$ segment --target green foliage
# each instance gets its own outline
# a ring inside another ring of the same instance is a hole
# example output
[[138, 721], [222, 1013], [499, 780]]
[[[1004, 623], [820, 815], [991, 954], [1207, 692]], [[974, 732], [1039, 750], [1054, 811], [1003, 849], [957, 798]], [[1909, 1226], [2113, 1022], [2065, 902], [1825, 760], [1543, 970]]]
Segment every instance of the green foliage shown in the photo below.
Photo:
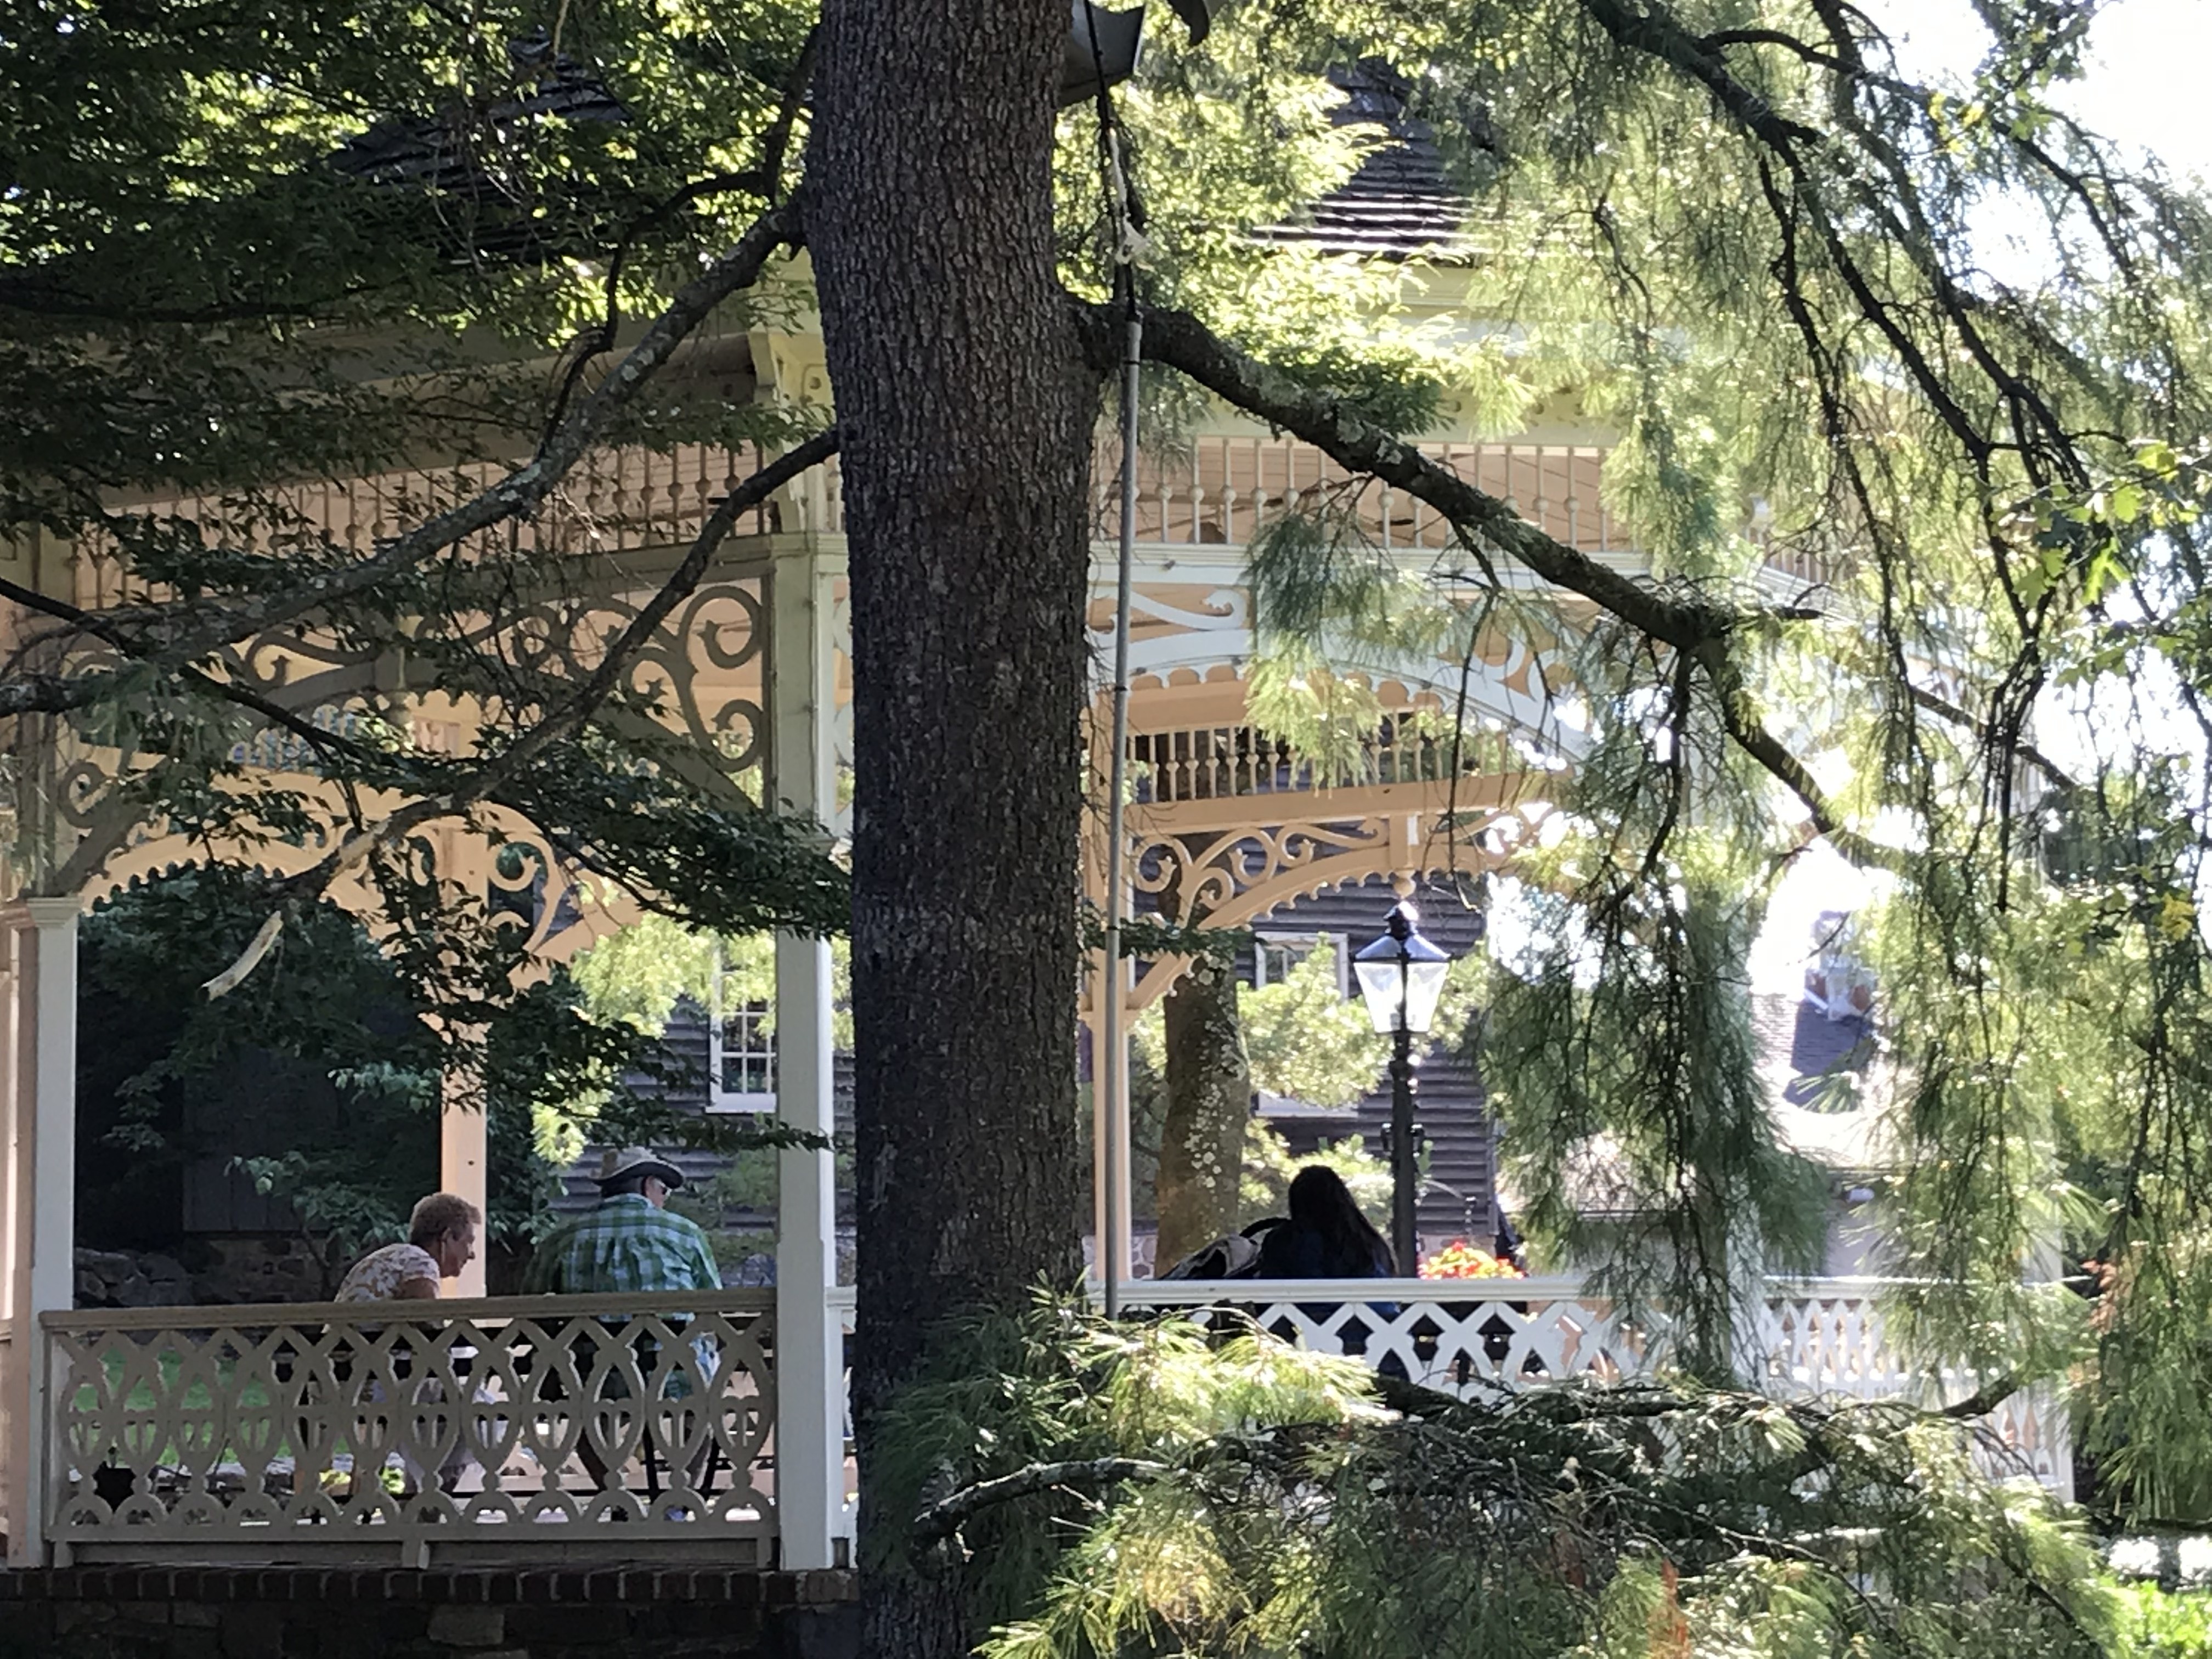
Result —
[[[229, 1149], [261, 1190], [293, 1200], [308, 1236], [328, 1263], [337, 1263], [369, 1240], [403, 1236], [407, 1211], [434, 1177], [439, 1048], [404, 990], [356, 923], [331, 907], [317, 907], [283, 937], [258, 996], [209, 1000], [199, 988], [228, 952], [241, 949], [267, 908], [263, 884], [248, 872], [190, 869], [130, 890], [96, 908], [82, 926], [80, 1078], [89, 1227], [95, 1243], [113, 1239], [173, 1249], [178, 1216], [165, 1182], [185, 1160]], [[315, 1107], [285, 1124], [270, 1121], [268, 1099], [295, 1099]], [[226, 1138], [227, 1107], [247, 1109], [251, 1139]], [[394, 1143], [416, 1145], [420, 1157], [394, 1156]]]
[[[1583, 927], [1561, 899], [1540, 901], [1550, 921], [1527, 960], [1500, 971], [1480, 1055], [1502, 1124], [1504, 1156], [1524, 1199], [1516, 1223], [1559, 1260], [1596, 1267], [1601, 1279], [1634, 1306], [1662, 1300], [1686, 1322], [1681, 1364], [1711, 1381], [1734, 1374], [1733, 1337], [1764, 1308], [1765, 1272], [1809, 1271], [1824, 1240], [1826, 1182], [1818, 1169], [1779, 1146], [1752, 1039], [1743, 962], [1755, 913], [1734, 884], [1700, 870], [1671, 890], [1620, 884]], [[1560, 846], [1556, 876], [1564, 887], [1578, 850], [1571, 842]], [[1608, 878], [1603, 866], [1582, 892]]]
[[[1350, 1107], [1378, 1085], [1389, 1060], [1389, 1039], [1375, 1033], [1361, 1001], [1340, 994], [1334, 943], [1324, 939], [1274, 984], [1239, 988], [1239, 1014], [1254, 1088], [1321, 1106]], [[1385, 1163], [1369, 1153], [1358, 1135], [1321, 1143], [1310, 1156], [1294, 1156], [1277, 1130], [1257, 1117], [1247, 1126], [1240, 1190], [1240, 1222], [1285, 1213], [1288, 1182], [1306, 1164], [1322, 1163], [1339, 1173], [1372, 1220], [1388, 1225], [1392, 1180]], [[1133, 1183], [1140, 1199], [1150, 1191], [1164, 1108], [1164, 1037], [1157, 1006], [1133, 1022], [1132, 1116]], [[1447, 1045], [1471, 1026], [1487, 974], [1481, 957], [1472, 956], [1454, 960], [1439, 1005], [1435, 1030]]]
[[1328, 1107], [1352, 1105], [1374, 1088], [1388, 1060], [1389, 1039], [1375, 1033], [1362, 1002], [1343, 996], [1339, 986], [1336, 945], [1324, 939], [1275, 984], [1242, 989], [1237, 1000], [1255, 1088]]
[[[115, 1115], [87, 1152], [94, 1182], [136, 1180], [203, 1150], [185, 1126], [187, 1106], [208, 1109], [265, 1085], [280, 1065], [328, 1083], [334, 1113], [286, 1126], [292, 1145], [245, 1150], [238, 1162], [262, 1192], [290, 1200], [317, 1248], [333, 1263], [404, 1233], [408, 1210], [436, 1178], [437, 1118], [447, 1067], [466, 1079], [462, 1106], [490, 1114], [490, 1238], [525, 1248], [547, 1227], [559, 1169], [590, 1139], [768, 1149], [793, 1139], [773, 1127], [673, 1114], [659, 1098], [668, 1085], [698, 1084], [633, 1024], [586, 1018], [586, 994], [562, 974], [499, 995], [488, 1007], [446, 975], [447, 1018], [432, 1021], [410, 975], [335, 906], [316, 906], [284, 930], [252, 993], [208, 1000], [201, 982], [237, 954], [273, 906], [265, 878], [214, 866], [178, 872], [103, 904], [83, 924], [86, 1097], [115, 1101]], [[481, 1020], [452, 1017], [455, 1008], [483, 1014]]]
[[[592, 1018], [601, 1023], [623, 1022], [658, 1036], [679, 1000], [687, 998], [703, 1011], [720, 1006], [765, 1005], [764, 1031], [773, 1032], [775, 981], [774, 938], [759, 933], [720, 936], [693, 931], [663, 915], [648, 915], [600, 941], [575, 961], [571, 969]], [[847, 1051], [852, 1047], [849, 943], [842, 938], [831, 940], [833, 1045]]]
[[[1357, 1363], [1310, 1354], [1231, 1322], [1217, 1331], [1184, 1317], [1115, 1328], [1048, 1302], [1025, 1320], [998, 1318], [946, 1335], [944, 1369], [904, 1395], [883, 1419], [884, 1501], [905, 1516], [1037, 1467], [1126, 1458], [1119, 1474], [1077, 1474], [972, 1512], [949, 1545], [981, 1576], [990, 1659], [1099, 1659], [1107, 1655], [1194, 1653], [1358, 1659], [1784, 1659], [1817, 1651], [1884, 1659], [2124, 1654], [2128, 1620], [2083, 1537], [2029, 1485], [1994, 1486], [1976, 1472], [1958, 1426], [1894, 1406], [1814, 1406], [1678, 1387], [1533, 1387], [1478, 1405], [1380, 1382]], [[939, 1571], [928, 1547], [873, 1571]]]
[[[2212, 1492], [2212, 1393], [2202, 1386], [2212, 1179], [2203, 767], [2212, 653], [2204, 545], [2212, 227], [2199, 196], [2115, 154], [2066, 115], [2092, 8], [1985, 3], [1981, 61], [1942, 84], [1916, 84], [1862, 13], [1790, 0], [1247, 1], [1195, 49], [1160, 29], [1118, 107], [1150, 246], [1138, 283], [1321, 394], [1328, 425], [1470, 438], [1537, 422], [1608, 435], [1607, 556], [1642, 550], [1651, 580], [1608, 586], [1600, 560], [1567, 603], [1528, 574], [1529, 523], [1470, 530], [1434, 562], [1379, 557], [1337, 489], [1283, 520], [1257, 548], [1255, 717], [1344, 777], [1377, 726], [1379, 678], [1414, 665], [1431, 686], [1540, 653], [1519, 693], [1443, 714], [1458, 750], [1556, 810], [1558, 838], [1516, 848], [1553, 907], [1537, 959], [1499, 977], [1486, 1041], [1511, 1154], [1562, 1249], [1585, 1230], [1572, 1189], [1599, 1162], [1631, 1206], [1621, 1288], [1683, 1305], [1715, 1370], [1747, 1258], [1803, 1259], [1809, 1182], [1775, 1146], [1747, 1066], [1735, 904], [1814, 828], [1898, 884], [1865, 935], [1881, 975], [1898, 1160], [1883, 1201], [1903, 1273], [1941, 1284], [1894, 1310], [1922, 1350], [2057, 1367], [2081, 1335], [2021, 1271], [2053, 1244], [2114, 1268], [2084, 1380], [2093, 1443], [2144, 1506]], [[362, 556], [302, 520], [284, 481], [531, 453], [595, 350], [719, 252], [799, 175], [810, 118], [793, 79], [814, 9], [757, 0], [620, 0], [539, 10], [362, 4], [25, 9], [0, 39], [0, 147], [18, 175], [0, 206], [0, 536], [47, 556], [88, 531], [116, 550], [130, 602], [90, 633], [30, 647], [9, 683], [81, 668], [76, 734], [125, 752], [137, 771], [102, 806], [210, 845], [337, 844], [362, 798], [440, 796], [510, 756], [495, 795], [592, 879], [625, 884], [696, 935], [836, 933], [850, 895], [823, 834], [757, 805], [725, 732], [670, 738], [635, 685], [536, 750], [526, 747], [599, 649], [582, 561], [520, 534], [483, 536], [312, 614], [314, 649], [487, 711], [479, 753], [417, 750], [398, 701], [354, 698], [347, 740], [316, 746], [314, 789], [235, 761], [264, 722], [210, 685], [244, 659], [223, 616], [309, 599]], [[649, 1112], [618, 1091], [626, 1050], [698, 959], [598, 969], [607, 1018], [578, 1019], [568, 990], [516, 1001], [514, 945], [393, 847], [372, 870], [406, 1006], [535, 1022], [499, 1090], [550, 1146], [583, 1123], [642, 1135]], [[1337, 122], [1325, 68], [1386, 63], [1465, 198], [1463, 261], [1354, 261], [1255, 238], [1352, 176], [1376, 133]], [[724, 398], [704, 352], [664, 374], [609, 434], [635, 443], [786, 441], [823, 412]], [[1080, 294], [1104, 293], [1111, 266], [1090, 109], [1064, 114], [1055, 179], [1061, 275]], [[386, 1055], [278, 1007], [256, 1040], [327, 1050], [357, 1098], [411, 1112], [449, 1054]], [[440, 179], [330, 165], [364, 131], [441, 154]], [[802, 286], [776, 279], [721, 308], [717, 340], [805, 312]], [[133, 1067], [135, 1111], [233, 1039], [194, 1024], [176, 1060]], [[1992, 276], [1984, 209], [2025, 213], [2042, 268]], [[34, 876], [51, 867], [38, 814], [61, 790], [26, 773], [15, 857]], [[523, 106], [594, 76], [624, 118], [580, 120]], [[2031, 727], [2087, 732], [2081, 778], [2023, 746]], [[456, 475], [388, 509], [413, 524], [472, 487]], [[1355, 1042], [1291, 1037], [1339, 1089]], [[208, 495], [192, 519], [118, 505], [177, 487]], [[1631, 1572], [1614, 1580], [1626, 1629], [1659, 1592]], [[168, 660], [169, 643], [215, 618], [216, 644]], [[329, 923], [287, 902], [304, 949]]]
[[2212, 1596], [2203, 1592], [2184, 1593], [2166, 1592], [2150, 1585], [2136, 1585], [2124, 1592], [2124, 1622], [2130, 1644], [2124, 1650], [2130, 1659], [2203, 1659], [2212, 1653]]

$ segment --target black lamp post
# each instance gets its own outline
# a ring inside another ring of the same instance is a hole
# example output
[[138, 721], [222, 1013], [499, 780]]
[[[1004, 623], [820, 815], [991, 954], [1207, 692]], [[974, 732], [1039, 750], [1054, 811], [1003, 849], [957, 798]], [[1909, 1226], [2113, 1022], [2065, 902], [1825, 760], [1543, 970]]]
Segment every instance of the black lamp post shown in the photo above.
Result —
[[1389, 915], [1387, 933], [1356, 954], [1354, 966], [1374, 1028], [1395, 1040], [1389, 1073], [1394, 1084], [1390, 1149], [1393, 1181], [1393, 1248], [1400, 1273], [1411, 1276], [1418, 1272], [1415, 1212], [1419, 1178], [1415, 1127], [1413, 1116], [1415, 1086], [1413, 1037], [1431, 1030], [1450, 957], [1417, 932], [1418, 913], [1409, 901], [1399, 903]]

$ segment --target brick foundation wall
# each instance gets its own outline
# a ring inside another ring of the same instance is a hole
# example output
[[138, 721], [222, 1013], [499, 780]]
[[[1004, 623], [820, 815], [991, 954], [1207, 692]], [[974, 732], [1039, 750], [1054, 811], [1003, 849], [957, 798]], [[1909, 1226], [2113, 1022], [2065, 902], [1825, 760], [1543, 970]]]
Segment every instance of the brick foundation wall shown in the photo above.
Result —
[[852, 1572], [633, 1568], [582, 1571], [463, 1570], [459, 1571], [86, 1568], [0, 1572], [0, 1659], [580, 1659], [620, 1653], [627, 1659], [859, 1659], [857, 1585]]

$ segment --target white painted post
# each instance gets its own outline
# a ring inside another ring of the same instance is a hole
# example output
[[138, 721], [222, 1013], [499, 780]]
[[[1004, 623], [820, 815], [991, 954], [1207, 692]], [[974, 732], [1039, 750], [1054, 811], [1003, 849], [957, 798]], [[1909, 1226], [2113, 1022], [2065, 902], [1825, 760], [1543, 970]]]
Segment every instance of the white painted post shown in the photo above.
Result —
[[[441, 1189], [468, 1200], [482, 1212], [488, 1212], [488, 1116], [477, 1081], [456, 1067], [448, 1066], [441, 1077]], [[447, 1297], [481, 1297], [486, 1294], [485, 1238], [480, 1231], [476, 1255], [459, 1275], [445, 1281], [441, 1292]]]
[[1111, 1258], [1111, 1235], [1106, 1147], [1113, 1112], [1109, 1098], [1109, 1079], [1107, 1069], [1103, 998], [1109, 994], [1111, 981], [1103, 953], [1091, 957], [1097, 978], [1093, 1008], [1085, 1019], [1090, 1048], [1092, 1109], [1092, 1195], [1093, 1202], [1092, 1248], [1087, 1268], [1088, 1282], [1102, 1294]]
[[[33, 933], [23, 911], [13, 908], [0, 922], [0, 949], [5, 955], [4, 1034], [0, 1066], [4, 1066], [4, 1126], [0, 1126], [0, 1202], [5, 1202], [4, 1219], [0, 1221], [0, 1317], [5, 1320], [9, 1340], [0, 1372], [0, 1508], [9, 1516], [27, 1516], [31, 1510], [32, 1490], [24, 1477], [28, 1460], [28, 1376], [37, 1349], [34, 1322], [25, 1316], [29, 1297], [26, 1264], [29, 1222], [24, 1198], [30, 1152], [33, 1015], [28, 1003], [35, 977]], [[21, 1523], [7, 1528], [11, 1543], [24, 1537]], [[10, 1565], [19, 1564], [11, 1551]]]
[[[2039, 1431], [2051, 1472], [2045, 1484], [2061, 1503], [2071, 1504], [2075, 1498], [2071, 1416], [2054, 1382], [2045, 1380], [2027, 1391], [2027, 1398], [2014, 1405], [2014, 1420], [2025, 1424], [2031, 1417]], [[2055, 1216], [2038, 1231], [2025, 1265], [2025, 1277], [2032, 1283], [2054, 1286], [2064, 1275], [2063, 1235]]]
[[[845, 1389], [842, 1322], [829, 1301], [836, 1278], [834, 1159], [828, 1150], [787, 1149], [779, 1155], [775, 1345], [777, 1404], [776, 1487], [781, 1565], [789, 1571], [833, 1566], [844, 1523]], [[811, 546], [778, 556], [770, 576], [769, 665], [773, 797], [783, 809], [828, 822], [836, 807], [834, 661], [830, 637], [832, 579]], [[775, 941], [776, 1085], [779, 1119], [786, 1126], [826, 1137], [834, 1131], [830, 951], [826, 941], [783, 934]]]
[[41, 1311], [68, 1311], [74, 1304], [75, 1108], [78, 899], [33, 898], [25, 902], [31, 926], [17, 935], [19, 1058], [16, 1067], [16, 1141], [12, 1158], [16, 1279], [15, 1350], [20, 1363], [9, 1382], [12, 1434], [8, 1558], [12, 1567], [46, 1565], [44, 1504], [52, 1413], [52, 1366], [36, 1322]]

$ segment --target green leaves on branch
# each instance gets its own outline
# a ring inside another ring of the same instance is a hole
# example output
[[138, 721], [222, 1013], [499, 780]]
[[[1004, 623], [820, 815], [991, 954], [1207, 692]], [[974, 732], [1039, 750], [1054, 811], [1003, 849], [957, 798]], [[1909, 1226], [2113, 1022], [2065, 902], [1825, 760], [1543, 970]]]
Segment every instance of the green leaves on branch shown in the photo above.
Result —
[[[985, 1581], [989, 1659], [1083, 1659], [1139, 1651], [1353, 1659], [1649, 1659], [1654, 1653], [1775, 1659], [1832, 1650], [1873, 1659], [1995, 1659], [2008, 1651], [2086, 1658], [2117, 1650], [2121, 1608], [2087, 1543], [2030, 1485], [1998, 1487], [1976, 1471], [1960, 1425], [1895, 1406], [1794, 1404], [1673, 1385], [1528, 1387], [1470, 1405], [1377, 1377], [1360, 1364], [1287, 1346], [1225, 1315], [1213, 1330], [1183, 1316], [1113, 1328], [1049, 1301], [1023, 1320], [1003, 1317], [943, 1334], [940, 1369], [891, 1408], [880, 1443], [892, 1477], [879, 1489], [901, 1514], [959, 1516], [954, 1547]], [[872, 1571], [929, 1572], [940, 1541], [924, 1526]]]

